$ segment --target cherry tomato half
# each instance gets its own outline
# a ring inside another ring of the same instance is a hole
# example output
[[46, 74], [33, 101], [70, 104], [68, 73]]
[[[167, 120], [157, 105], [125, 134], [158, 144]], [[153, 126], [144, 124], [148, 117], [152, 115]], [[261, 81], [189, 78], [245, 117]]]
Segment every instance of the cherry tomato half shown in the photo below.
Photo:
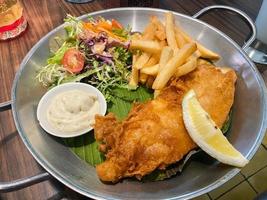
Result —
[[72, 73], [76, 73], [80, 72], [83, 68], [84, 67], [84, 63], [85, 59], [82, 53], [76, 49], [75, 48], [71, 48], [66, 51], [63, 57], [62, 62], [63, 66], [70, 72]]
[[123, 27], [117, 20], [113, 19], [112, 18], [111, 24], [112, 22], [112, 26], [113, 28], [122, 29]]

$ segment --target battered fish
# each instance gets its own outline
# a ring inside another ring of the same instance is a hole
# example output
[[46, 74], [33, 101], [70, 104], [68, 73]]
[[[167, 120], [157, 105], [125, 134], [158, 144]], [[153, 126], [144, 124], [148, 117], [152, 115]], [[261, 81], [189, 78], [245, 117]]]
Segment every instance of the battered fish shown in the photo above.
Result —
[[117, 121], [114, 115], [111, 113], [106, 116], [97, 116], [94, 130], [95, 138], [102, 143], [100, 150], [106, 153], [106, 160], [96, 167], [97, 173], [101, 181], [116, 182], [122, 178], [134, 176], [139, 179], [157, 169], [165, 169], [167, 166], [180, 160], [191, 150], [197, 147], [188, 134], [183, 123], [181, 102], [185, 93], [192, 88], [194, 89], [202, 106], [211, 116], [217, 125], [221, 128], [227, 116], [233, 103], [236, 77], [235, 72], [231, 70], [225, 73], [211, 65], [201, 65], [194, 71], [177, 80], [173, 80], [169, 86], [165, 88], [157, 98], [146, 103], [139, 104], [135, 104], [125, 120], [121, 122]]

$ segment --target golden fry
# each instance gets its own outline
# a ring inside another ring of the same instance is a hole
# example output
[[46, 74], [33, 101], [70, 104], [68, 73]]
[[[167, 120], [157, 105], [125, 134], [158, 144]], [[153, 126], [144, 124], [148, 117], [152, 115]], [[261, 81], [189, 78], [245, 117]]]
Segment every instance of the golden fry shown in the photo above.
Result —
[[144, 66], [145, 67], [149, 67], [154, 65], [158, 63], [159, 62], [159, 58], [157, 54], [153, 54], [148, 61]]
[[185, 32], [180, 28], [177, 26], [176, 26], [175, 30], [176, 28], [176, 32], [180, 33], [184, 39], [187, 43], [194, 42], [194, 40]]
[[[129, 83], [130, 86], [135, 87], [138, 85], [139, 77], [139, 70], [137, 68], [133, 67], [132, 68], [132, 70]], [[133, 65], [131, 66], [135, 66], [134, 65], [136, 62], [138, 58], [138, 57], [137, 55], [133, 55], [133, 62], [132, 60]]]
[[166, 39], [165, 29], [164, 32], [157, 30], [155, 33], [156, 38], [162, 41]]
[[216, 60], [220, 59], [220, 56], [216, 53], [208, 49], [199, 43], [197, 43], [197, 46], [199, 51], [201, 55], [201, 57], [206, 58], [212, 60]]
[[159, 64], [154, 65], [149, 67], [146, 67], [142, 68], [140, 72], [148, 75], [156, 76], [158, 74], [159, 68]]
[[145, 53], [145, 52], [141, 54], [136, 61], [133, 66], [133, 68], [135, 68], [139, 70], [139, 69], [143, 68], [143, 67], [147, 62], [149, 59], [151, 55], [149, 53]]
[[136, 62], [139, 57], [139, 55], [135, 54], [133, 54], [132, 59], [132, 66], [134, 66]]
[[186, 63], [179, 67], [177, 69], [174, 75], [174, 76], [179, 77], [185, 75], [190, 72], [196, 69], [197, 65], [197, 58], [195, 57], [191, 57]]
[[148, 76], [147, 74], [141, 73], [140, 74], [140, 81], [142, 84], [146, 83]]
[[197, 58], [197, 65], [211, 65], [211, 63], [207, 60], [199, 58], [198, 60]]
[[154, 98], [155, 98], [160, 94], [161, 90], [154, 90]]
[[167, 63], [173, 55], [173, 51], [171, 47], [167, 46], [163, 48], [161, 54], [159, 62], [159, 70], [161, 70]]
[[198, 60], [200, 56], [200, 53], [197, 49], [191, 56], [187, 58], [186, 62], [190, 61], [192, 59], [196, 58], [196, 60]]
[[174, 27], [175, 26], [174, 21], [173, 15], [172, 12], [168, 12], [167, 14], [166, 12], [166, 35], [168, 46], [169, 46], [174, 49], [178, 48], [177, 47], [177, 43], [176, 43]]
[[199, 50], [197, 50], [193, 53], [192, 57], [193, 56], [197, 58], [201, 57], [201, 54]]
[[[196, 42], [197, 46], [198, 49], [201, 55], [201, 57], [206, 58], [213, 60], [217, 60], [220, 59], [220, 56], [216, 53], [208, 49], [198, 42]], [[186, 41], [187, 42], [193, 42], [194, 40], [185, 32], [183, 30], [176, 27], [176, 30], [179, 31], [179, 32], [183, 37]]]
[[175, 36], [178, 47], [178, 48], [182, 48], [187, 42], [184, 38], [180, 33], [178, 28], [176, 26], [175, 28]]
[[153, 23], [149, 23], [146, 27], [143, 33], [142, 39], [145, 40], [153, 40], [155, 35], [156, 29], [156, 28]]
[[132, 87], [136, 87], [138, 85], [139, 77], [139, 70], [133, 67], [132, 70], [130, 78], [129, 85]]
[[136, 40], [137, 40], [141, 39], [142, 35], [139, 33], [134, 33], [131, 37], [131, 39]]
[[132, 40], [131, 43], [130, 48], [133, 49], [137, 49], [150, 53], [159, 53], [161, 51], [161, 47], [159, 43], [159, 42], [154, 41], [150, 40]]
[[167, 83], [174, 74], [176, 71], [177, 67], [178, 67], [185, 63], [186, 59], [190, 56], [195, 52], [197, 48], [196, 43], [188, 43], [190, 44], [186, 44], [182, 49], [180, 49], [178, 53], [174, 55], [164, 67], [159, 72], [153, 84], [152, 88], [155, 89], [162, 89]]
[[166, 40], [163, 40], [159, 42], [159, 43], [162, 48], [166, 46], [168, 46], [168, 45]]
[[152, 16], [150, 19], [151, 21], [157, 29], [155, 32], [155, 34], [156, 38], [160, 40], [161, 41], [165, 40], [166, 38], [165, 28], [163, 24], [161, 22], [156, 16]]

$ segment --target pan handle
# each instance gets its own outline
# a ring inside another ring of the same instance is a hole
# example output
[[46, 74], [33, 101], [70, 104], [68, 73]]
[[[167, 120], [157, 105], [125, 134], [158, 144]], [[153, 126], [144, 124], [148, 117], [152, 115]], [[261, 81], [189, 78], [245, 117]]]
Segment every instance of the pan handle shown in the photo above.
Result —
[[0, 103], [0, 112], [11, 109], [12, 100], [11, 102], [11, 100], [6, 102]]
[[245, 49], [249, 47], [256, 38], [256, 27], [253, 21], [247, 14], [240, 10], [232, 7], [221, 5], [212, 5], [214, 6], [209, 6], [204, 8], [192, 16], [194, 18], [198, 18], [212, 10], [216, 10], [220, 9], [221, 10], [225, 10], [230, 11], [237, 14], [241, 16], [244, 21], [250, 26], [251, 30], [251, 34], [250, 38], [246, 41], [242, 48], [245, 50]]
[[[16, 180], [8, 182], [0, 182], [0, 193], [5, 192], [9, 192], [21, 189], [32, 185], [49, 179], [50, 178], [51, 178], [50, 174], [47, 172], [43, 172], [43, 173], [33, 176]], [[12, 100], [6, 102], [0, 103], [0, 112], [5, 111], [11, 109]]]
[[7, 192], [15, 191], [32, 185], [47, 180], [51, 178], [50, 174], [47, 172], [43, 172], [43, 173], [29, 177], [20, 179], [14, 181], [6, 182], [0, 182], [0, 193]]

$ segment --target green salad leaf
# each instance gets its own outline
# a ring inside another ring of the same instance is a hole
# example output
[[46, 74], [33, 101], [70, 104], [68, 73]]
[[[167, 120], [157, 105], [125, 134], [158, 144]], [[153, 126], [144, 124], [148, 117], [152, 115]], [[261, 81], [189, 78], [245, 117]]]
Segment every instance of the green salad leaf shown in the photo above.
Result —
[[50, 64], [61, 64], [61, 61], [66, 51], [71, 48], [75, 47], [76, 43], [75, 45], [75, 42], [64, 42], [62, 46], [56, 51], [54, 55], [47, 60], [47, 63]]

